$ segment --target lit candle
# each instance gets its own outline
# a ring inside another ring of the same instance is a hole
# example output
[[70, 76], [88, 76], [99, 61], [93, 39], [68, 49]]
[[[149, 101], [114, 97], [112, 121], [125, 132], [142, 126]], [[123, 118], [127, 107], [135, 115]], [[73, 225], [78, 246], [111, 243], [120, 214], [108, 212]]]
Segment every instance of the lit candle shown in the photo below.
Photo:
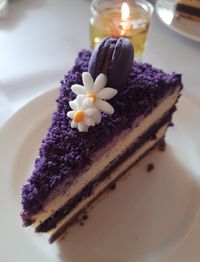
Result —
[[143, 52], [146, 40], [150, 19], [153, 9], [152, 5], [144, 0], [139, 1], [130, 0], [126, 2], [125, 0], [122, 2], [118, 0], [109, 1], [107, 0], [93, 0], [91, 6], [92, 16], [90, 20], [90, 30], [91, 48], [93, 49], [103, 38], [111, 36], [116, 38], [123, 37], [129, 38], [129, 40], [133, 43], [135, 51], [136, 58], [141, 56]]
[[113, 17], [113, 24], [111, 27], [111, 36], [116, 38], [123, 37], [129, 37], [129, 31], [131, 28], [131, 23], [129, 17], [130, 19], [130, 9], [129, 5], [125, 2], [123, 2], [121, 6], [121, 12], [117, 15]]
[[126, 35], [130, 29], [131, 27], [130, 21], [129, 20], [130, 14], [130, 10], [129, 5], [125, 2], [122, 3], [121, 12], [121, 20], [120, 24], [122, 29], [120, 33], [120, 36], [126, 36]]

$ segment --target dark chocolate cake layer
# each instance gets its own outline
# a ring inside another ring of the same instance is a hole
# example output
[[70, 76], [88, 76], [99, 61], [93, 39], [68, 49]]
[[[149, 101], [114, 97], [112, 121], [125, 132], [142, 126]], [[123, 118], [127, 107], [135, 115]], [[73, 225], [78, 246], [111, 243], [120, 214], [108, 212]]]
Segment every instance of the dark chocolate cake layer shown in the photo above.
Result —
[[194, 16], [200, 17], [200, 8], [197, 8], [190, 6], [182, 4], [180, 4], [178, 3], [176, 8], [177, 10], [178, 11]]
[[79, 55], [73, 68], [65, 77], [61, 83], [60, 94], [57, 100], [57, 110], [53, 115], [52, 123], [42, 144], [39, 151], [39, 156], [35, 162], [35, 167], [32, 175], [22, 190], [22, 201], [23, 209], [22, 216], [25, 225], [31, 224], [30, 217], [43, 209], [44, 202], [52, 191], [61, 183], [65, 181], [69, 188], [74, 179], [81, 175], [85, 168], [91, 164], [93, 155], [112, 141], [114, 137], [118, 135], [123, 131], [131, 128], [134, 121], [139, 116], [146, 116], [151, 113], [161, 99], [168, 94], [173, 92], [177, 86], [181, 86], [181, 76], [174, 73], [171, 75], [165, 74], [162, 70], [154, 69], [151, 65], [134, 63], [131, 73], [126, 86], [110, 102], [115, 109], [114, 115], [102, 114], [102, 119], [101, 123], [94, 127], [90, 127], [87, 133], [81, 133], [76, 129], [72, 129], [70, 125], [71, 121], [66, 115], [70, 109], [69, 105], [69, 101], [73, 100], [75, 96], [70, 89], [73, 84], [82, 84], [81, 76], [83, 72], [88, 70], [88, 64], [91, 53], [84, 49]]
[[147, 141], [155, 139], [155, 135], [161, 127], [162, 127], [167, 124], [171, 123], [172, 114], [175, 112], [176, 108], [174, 105], [159, 121], [151, 126], [136, 142], [131, 145], [130, 146], [124, 154], [120, 156], [115, 160], [100, 174], [92, 181], [79, 192], [76, 196], [72, 198], [61, 208], [52, 215], [44, 222], [37, 227], [36, 228], [36, 232], [46, 232], [50, 230], [56, 226], [58, 222], [73, 210], [79, 202], [91, 195], [96, 186], [104, 180], [109, 176], [110, 176], [112, 172], [128, 158], [133, 154], [143, 145], [144, 145]]
[[158, 147], [158, 148], [164, 144], [165, 144], [164, 139], [165, 138], [162, 138], [158, 141], [142, 155], [134, 162], [129, 166], [113, 181], [102, 191], [94, 198], [92, 200], [85, 208], [84, 206], [84, 210], [80, 210], [79, 213], [74, 216], [67, 222], [55, 232], [51, 235], [49, 239], [49, 243], [52, 243], [59, 239], [59, 238], [63, 236], [63, 235], [69, 227], [79, 222], [79, 217], [82, 213], [85, 210], [93, 203], [97, 200], [96, 199], [107, 190], [111, 188], [109, 187], [114, 184], [112, 183], [115, 183], [133, 167], [147, 155], [151, 151], [155, 148]]

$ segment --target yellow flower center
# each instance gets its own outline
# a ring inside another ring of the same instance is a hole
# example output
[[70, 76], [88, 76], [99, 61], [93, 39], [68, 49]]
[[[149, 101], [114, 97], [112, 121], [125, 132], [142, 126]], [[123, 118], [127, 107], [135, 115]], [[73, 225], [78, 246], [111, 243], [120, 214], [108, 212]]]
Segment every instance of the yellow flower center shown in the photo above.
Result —
[[84, 118], [85, 117], [85, 113], [82, 111], [78, 111], [74, 114], [73, 121], [77, 123], [81, 122]]
[[89, 98], [93, 98], [93, 103], [95, 103], [97, 98], [95, 93], [91, 93], [93, 92], [87, 94], [88, 99]]

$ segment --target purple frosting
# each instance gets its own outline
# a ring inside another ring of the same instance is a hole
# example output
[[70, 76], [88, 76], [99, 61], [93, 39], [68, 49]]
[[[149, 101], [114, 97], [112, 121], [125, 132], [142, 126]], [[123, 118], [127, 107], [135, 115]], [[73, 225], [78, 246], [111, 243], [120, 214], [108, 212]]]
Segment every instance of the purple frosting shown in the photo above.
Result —
[[57, 100], [57, 109], [52, 118], [52, 122], [46, 136], [42, 142], [39, 152], [39, 155], [35, 162], [35, 167], [32, 175], [22, 189], [22, 201], [23, 209], [22, 216], [23, 220], [27, 222], [29, 217], [42, 209], [44, 201], [49, 195], [49, 193], [57, 187], [60, 183], [64, 182], [70, 186], [75, 178], [81, 174], [82, 170], [92, 163], [92, 158], [96, 152], [112, 141], [112, 139], [126, 129], [131, 128], [134, 121], [138, 116], [149, 114], [153, 109], [161, 98], [163, 98], [167, 93], [172, 92], [177, 85], [181, 85], [181, 75], [175, 74], [168, 75], [161, 70], [155, 69], [151, 65], [134, 63], [131, 73], [126, 86], [110, 101], [115, 110], [113, 115], [102, 114], [102, 122], [94, 127], [90, 127], [87, 133], [81, 133], [76, 129], [72, 129], [70, 125], [71, 119], [65, 116], [70, 109], [69, 102], [75, 98], [70, 86], [76, 83], [82, 84], [81, 76], [83, 72], [88, 70], [88, 65], [91, 54], [88, 50], [82, 50], [79, 54], [74, 66], [68, 73], [61, 82], [60, 94]]

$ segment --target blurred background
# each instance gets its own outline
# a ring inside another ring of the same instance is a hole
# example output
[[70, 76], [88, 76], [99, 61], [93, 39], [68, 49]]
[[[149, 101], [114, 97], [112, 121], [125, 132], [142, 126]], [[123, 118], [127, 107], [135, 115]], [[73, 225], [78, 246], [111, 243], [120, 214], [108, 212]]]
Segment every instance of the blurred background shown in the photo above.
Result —
[[[33, 98], [49, 89], [58, 86], [63, 76], [72, 66], [79, 50], [90, 47], [89, 24], [91, 13], [90, 9], [91, 1], [87, 0], [61, 0], [57, 1], [53, 0], [9, 0], [6, 7], [0, 13], [0, 121], [0, 126], [17, 110]], [[146, 44], [142, 59], [145, 62], [151, 63], [155, 66], [169, 72], [175, 71], [183, 74], [183, 80], [185, 87], [184, 93], [196, 103], [200, 105], [200, 90], [199, 86], [200, 78], [199, 70], [200, 66], [200, 46], [199, 42], [185, 37], [171, 29], [169, 25], [164, 24], [158, 16], [156, 11], [154, 11], [151, 21]], [[1, 1], [1, 7], [5, 6], [5, 0]], [[151, 4], [155, 4], [156, 0], [150, 0]], [[165, 13], [166, 18], [169, 15]]]

